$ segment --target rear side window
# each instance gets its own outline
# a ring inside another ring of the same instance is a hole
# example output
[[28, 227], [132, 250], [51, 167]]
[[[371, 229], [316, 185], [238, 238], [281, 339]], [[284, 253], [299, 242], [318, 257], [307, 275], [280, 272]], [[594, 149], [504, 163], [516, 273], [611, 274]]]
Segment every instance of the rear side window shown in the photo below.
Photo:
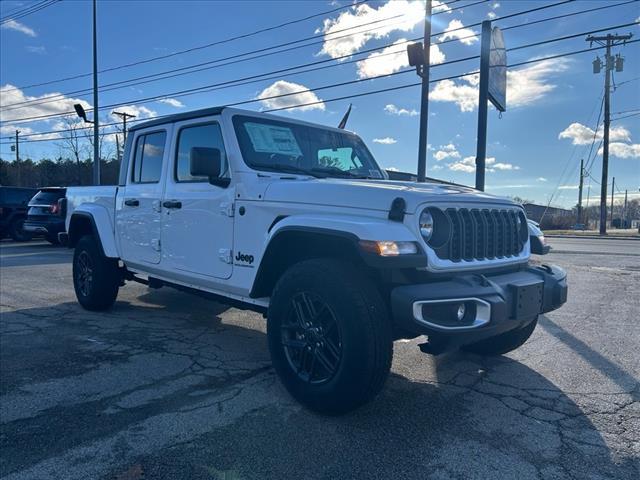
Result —
[[208, 181], [207, 177], [195, 177], [190, 174], [190, 152], [193, 147], [200, 147], [215, 148], [220, 150], [223, 164], [221, 177], [226, 176], [227, 168], [227, 162], [221, 130], [218, 123], [210, 123], [186, 127], [180, 130], [178, 138], [178, 144], [176, 157], [175, 176], [176, 181], [181, 182], [187, 182]]
[[61, 189], [56, 191], [48, 190], [42, 190], [37, 193], [32, 199], [30, 203], [36, 205], [48, 205], [56, 203], [59, 199], [65, 197], [65, 191]]
[[162, 131], [141, 135], [137, 138], [132, 173], [132, 181], [135, 183], [158, 183], [161, 177], [162, 166], [166, 137], [166, 132]]

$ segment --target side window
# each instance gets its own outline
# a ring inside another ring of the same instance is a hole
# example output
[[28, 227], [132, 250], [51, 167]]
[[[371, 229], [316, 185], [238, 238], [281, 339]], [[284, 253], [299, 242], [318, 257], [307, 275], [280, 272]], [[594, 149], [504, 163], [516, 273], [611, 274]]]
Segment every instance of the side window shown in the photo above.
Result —
[[161, 131], [142, 135], [137, 138], [132, 174], [132, 181], [135, 183], [155, 183], [160, 182], [166, 137], [166, 131]]
[[227, 176], [228, 168], [226, 155], [220, 127], [218, 123], [210, 123], [191, 126], [182, 128], [179, 133], [176, 157], [175, 172], [175, 181], [182, 182], [207, 181], [207, 177], [195, 177], [190, 174], [190, 152], [193, 147], [200, 147], [215, 148], [220, 150], [223, 164], [221, 177]]

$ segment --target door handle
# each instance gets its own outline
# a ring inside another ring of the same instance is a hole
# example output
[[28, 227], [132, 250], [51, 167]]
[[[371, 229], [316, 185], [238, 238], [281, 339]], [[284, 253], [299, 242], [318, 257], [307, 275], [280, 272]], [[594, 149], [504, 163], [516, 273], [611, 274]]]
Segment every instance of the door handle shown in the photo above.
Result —
[[183, 206], [182, 205], [181, 201], [175, 200], [172, 200], [168, 201], [164, 201], [162, 205], [166, 208], [171, 209], [179, 209]]
[[135, 207], [139, 206], [139, 200], [135, 199], [127, 199], [123, 202], [126, 206]]

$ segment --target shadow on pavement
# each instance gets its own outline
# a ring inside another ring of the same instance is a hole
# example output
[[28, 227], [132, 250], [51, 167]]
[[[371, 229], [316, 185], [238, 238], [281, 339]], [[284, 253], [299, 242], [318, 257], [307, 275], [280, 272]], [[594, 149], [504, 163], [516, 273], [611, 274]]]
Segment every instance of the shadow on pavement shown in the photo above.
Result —
[[[232, 309], [221, 318], [227, 307], [178, 292], [163, 289], [138, 296], [141, 306], [119, 301], [111, 312], [99, 314], [83, 311], [74, 303], [2, 313], [0, 355], [2, 385], [0, 449], [2, 453], [0, 476], [23, 471], [40, 462], [52, 461], [69, 470], [69, 479], [82, 462], [109, 462], [103, 478], [127, 478], [127, 472], [139, 472], [133, 478], [199, 479], [344, 478], [623, 478], [636, 472], [632, 459], [615, 463], [602, 436], [577, 405], [556, 386], [524, 364], [505, 357], [489, 360], [459, 353], [435, 358], [405, 351], [410, 345], [396, 345], [396, 352], [425, 378], [416, 381], [394, 372], [383, 392], [374, 402], [344, 417], [320, 417], [296, 405], [273, 376], [261, 316]], [[252, 394], [259, 407], [238, 408], [244, 389]], [[254, 390], [250, 381], [264, 377], [266, 386]], [[225, 397], [215, 404], [207, 400]]]

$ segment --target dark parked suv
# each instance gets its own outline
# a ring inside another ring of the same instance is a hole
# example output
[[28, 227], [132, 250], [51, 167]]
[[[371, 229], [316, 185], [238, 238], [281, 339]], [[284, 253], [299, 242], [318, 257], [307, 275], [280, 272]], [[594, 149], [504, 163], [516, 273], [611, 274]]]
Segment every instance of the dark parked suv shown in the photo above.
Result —
[[63, 232], [65, 228], [66, 204], [66, 188], [56, 187], [40, 189], [29, 203], [28, 215], [24, 225], [24, 230], [34, 235], [44, 235], [47, 241], [53, 244], [58, 244], [58, 233]]
[[31, 233], [23, 231], [23, 224], [27, 216], [28, 203], [33, 196], [37, 193], [37, 189], [14, 187], [0, 187], [0, 239], [9, 234], [14, 241], [27, 241], [31, 239]]

